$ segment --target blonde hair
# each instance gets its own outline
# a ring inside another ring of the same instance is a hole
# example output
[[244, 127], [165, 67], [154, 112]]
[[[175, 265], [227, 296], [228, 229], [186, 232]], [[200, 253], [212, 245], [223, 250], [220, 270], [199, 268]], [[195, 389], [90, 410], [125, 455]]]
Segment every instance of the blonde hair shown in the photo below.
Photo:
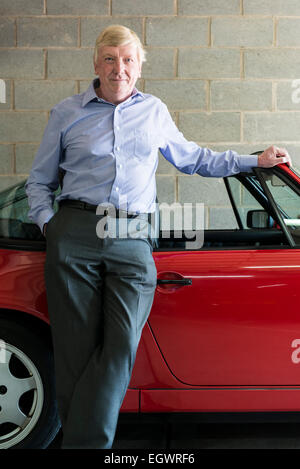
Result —
[[94, 52], [94, 62], [97, 62], [98, 55], [98, 51], [99, 47], [104, 46], [121, 46], [129, 44], [133, 44], [137, 46], [138, 56], [140, 63], [145, 62], [146, 60], [146, 53], [140, 40], [136, 33], [130, 29], [122, 25], [111, 25], [103, 30], [97, 38], [96, 40]]

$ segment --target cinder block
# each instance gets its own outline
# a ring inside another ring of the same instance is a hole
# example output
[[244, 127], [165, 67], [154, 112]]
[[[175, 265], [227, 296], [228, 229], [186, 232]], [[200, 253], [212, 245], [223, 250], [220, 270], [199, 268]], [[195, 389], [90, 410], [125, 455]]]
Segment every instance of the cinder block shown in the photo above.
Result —
[[0, 173], [5, 174], [9, 174], [13, 172], [13, 146], [11, 145], [4, 145], [0, 144]]
[[178, 176], [178, 199], [180, 203], [202, 203], [206, 206], [220, 205], [223, 206], [231, 206], [223, 179], [221, 178], [208, 178], [197, 175], [192, 176]]
[[147, 61], [143, 64], [142, 75], [143, 78], [173, 78], [175, 75], [175, 69], [174, 50], [170, 48], [147, 48]]
[[159, 203], [164, 202], [170, 204], [171, 204], [176, 201], [175, 196], [175, 176], [165, 175], [158, 175], [156, 176], [157, 186], [157, 195]]
[[94, 47], [96, 39], [103, 29], [111, 25], [116, 24], [121, 24], [127, 27], [135, 32], [139, 37], [142, 41], [142, 19], [133, 17], [132, 18], [122, 17], [102, 17], [101, 18], [83, 17], [81, 19], [81, 46], [86, 47]]
[[81, 93], [85, 92], [88, 88], [91, 82], [91, 80], [81, 80], [83, 81], [79, 81], [79, 93]]
[[15, 45], [15, 20], [11, 18], [6, 18], [2, 17], [1, 19], [0, 17], [0, 43], [1, 47], [14, 47]]
[[211, 1], [203, 0], [178, 0], [178, 13], [182, 15], [228, 15], [240, 14], [240, 0], [209, 0]]
[[212, 34], [212, 42], [213, 46], [240, 46], [244, 47], [263, 46], [272, 46], [273, 40], [273, 22], [272, 18], [256, 18], [230, 17], [218, 17], [212, 19], [212, 24], [211, 28]]
[[292, 110], [292, 111], [300, 109], [300, 79], [296, 80], [278, 82], [276, 85], [277, 107], [278, 110]]
[[300, 77], [300, 55], [298, 50], [294, 49], [259, 49], [255, 50], [246, 50], [244, 59], [245, 65], [245, 78], [268, 78], [272, 79], [281, 78], [295, 78]]
[[48, 52], [48, 79], [57, 78], [80, 79], [90, 78], [94, 77], [93, 56], [93, 50], [91, 49], [60, 50], [50, 49]]
[[223, 229], [237, 229], [238, 225], [232, 207], [209, 207], [208, 224], [208, 228], [212, 230]]
[[42, 80], [38, 81], [15, 81], [15, 105], [16, 109], [26, 109], [49, 110], [56, 104], [63, 99], [76, 93], [76, 85], [74, 81], [51, 81]]
[[239, 50], [214, 49], [206, 48], [201, 49], [185, 48], [183, 49], [179, 49], [178, 66], [178, 76], [184, 78], [206, 78], [210, 79], [223, 78], [240, 78], [240, 54]]
[[24, 182], [24, 178], [23, 174], [22, 176], [13, 175], [15, 176], [3, 175], [5, 176], [0, 175], [0, 191], [2, 191], [14, 185], [22, 182], [23, 180]]
[[18, 46], [33, 47], [49, 47], [58, 46], [73, 47], [77, 45], [78, 41], [78, 20], [75, 18], [21, 18], [17, 21], [18, 31]]
[[42, 15], [44, 11], [44, 0], [1, 0], [0, 14], [4, 16], [5, 15]]
[[146, 80], [145, 87], [145, 92], [152, 94], [160, 98], [167, 105], [170, 110], [195, 109], [203, 110], [206, 109], [206, 83], [202, 80]]
[[191, 46], [189, 45], [198, 46], [204, 46], [208, 45], [208, 18], [176, 17], [171, 18], [151, 18], [147, 20], [146, 27], [146, 44], [156, 46]]
[[174, 4], [173, 0], [155, 0], [147, 1], [125, 0], [112, 0], [112, 15], [148, 15], [146, 16], [155, 15], [171, 15], [175, 14], [174, 8]]
[[300, 18], [279, 18], [277, 28], [277, 42], [278, 46], [299, 46], [300, 44], [299, 29], [300, 31]]
[[27, 174], [30, 172], [38, 147], [38, 145], [34, 144], [17, 144], [16, 147], [16, 173], [19, 174]]
[[281, 15], [296, 16], [300, 15], [300, 4], [298, 0], [263, 0], [265, 1], [257, 0], [243, 0], [244, 14], [248, 15], [267, 15], [271, 16], [276, 15]]
[[182, 113], [179, 114], [179, 127], [180, 129], [188, 140], [192, 140], [197, 142], [204, 141], [211, 142], [240, 141], [240, 113], [234, 112], [195, 113]]
[[47, 13], [50, 15], [100, 15], [109, 15], [109, 0], [91, 0], [87, 1], [77, 0], [47, 0]]
[[265, 81], [227, 81], [213, 81], [211, 84], [211, 104], [212, 110], [272, 110], [272, 83]]
[[166, 174], [170, 175], [174, 175], [179, 172], [177, 170], [170, 162], [169, 162], [165, 159], [161, 153], [159, 151], [159, 161], [157, 170], [157, 174], [161, 174], [166, 175]]
[[23, 78], [43, 78], [44, 74], [44, 55], [42, 50], [11, 49], [12, 50], [0, 50], [1, 78], [16, 78], [14, 77]]
[[40, 112], [0, 112], [0, 141], [5, 143], [14, 142], [37, 142], [41, 140], [47, 121], [47, 114]]
[[299, 140], [300, 116], [300, 112], [289, 112], [267, 113], [261, 112], [263, 113], [245, 113], [244, 120], [244, 140], [252, 142], [258, 141], [261, 142], [268, 141], [266, 142], [273, 141], [275, 145], [278, 142], [295, 141]]

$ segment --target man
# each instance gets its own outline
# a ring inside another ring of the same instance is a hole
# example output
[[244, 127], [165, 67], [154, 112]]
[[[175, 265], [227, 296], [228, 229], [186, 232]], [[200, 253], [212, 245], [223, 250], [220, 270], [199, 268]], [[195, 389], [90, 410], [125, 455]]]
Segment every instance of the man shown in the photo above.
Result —
[[[140, 41], [134, 32], [122, 26], [111, 26], [102, 32], [96, 42], [94, 60], [95, 72], [97, 76], [86, 92], [66, 99], [53, 108], [42, 142], [36, 156], [27, 184], [31, 218], [39, 225], [47, 240], [45, 275], [49, 311], [53, 337], [56, 369], [57, 397], [63, 430], [63, 448], [110, 448], [113, 442], [120, 407], [128, 386], [141, 333], [150, 311], [156, 284], [156, 271], [152, 256], [151, 240], [143, 237], [117, 235], [113, 237], [99, 236], [96, 226], [108, 212], [97, 215], [97, 205], [116, 207], [115, 221], [120, 229], [122, 214], [128, 222], [134, 218], [147, 225], [148, 214], [153, 212], [156, 198], [155, 179], [159, 149], [166, 159], [184, 173], [219, 177], [250, 170], [255, 166], [270, 167], [290, 160], [286, 150], [271, 147], [259, 156], [241, 156], [231, 151], [216, 153], [187, 141], [175, 126], [165, 105], [156, 97], [139, 92], [134, 86], [141, 73], [144, 51]], [[60, 210], [54, 215], [53, 206], [54, 194], [60, 183], [60, 173], [64, 174], [61, 192], [57, 199]]]

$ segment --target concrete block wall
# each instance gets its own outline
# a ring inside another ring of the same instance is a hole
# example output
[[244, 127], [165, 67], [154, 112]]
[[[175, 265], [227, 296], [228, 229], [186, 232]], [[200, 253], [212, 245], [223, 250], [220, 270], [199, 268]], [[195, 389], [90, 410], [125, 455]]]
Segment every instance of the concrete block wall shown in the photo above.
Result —
[[[29, 171], [52, 106], [66, 96], [84, 91], [94, 76], [92, 58], [95, 38], [105, 26], [118, 23], [128, 26], [138, 33], [147, 49], [147, 58], [139, 84], [140, 90], [160, 96], [167, 104], [177, 125], [187, 138], [216, 150], [233, 149], [244, 155], [262, 149], [273, 143], [288, 147], [296, 167], [300, 168], [300, 5], [298, 0], [123, 0], [0, 0], [0, 189], [26, 177]], [[161, 157], [157, 177], [159, 199], [166, 202], [204, 201], [207, 227], [230, 226], [231, 221], [221, 179], [202, 180], [197, 176], [187, 176], [180, 173]]]

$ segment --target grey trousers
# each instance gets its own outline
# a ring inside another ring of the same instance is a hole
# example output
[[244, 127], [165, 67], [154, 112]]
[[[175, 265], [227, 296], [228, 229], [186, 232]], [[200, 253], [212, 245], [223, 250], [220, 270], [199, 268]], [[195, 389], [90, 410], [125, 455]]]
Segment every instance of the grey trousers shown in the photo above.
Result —
[[151, 308], [156, 284], [156, 270], [152, 255], [151, 242], [147, 239], [121, 238], [117, 237], [100, 239], [96, 233], [96, 225], [101, 217], [92, 212], [63, 206], [49, 222], [46, 233], [47, 245], [45, 276], [48, 306], [54, 349], [57, 401], [63, 429], [63, 439], [62, 448], [112, 448], [120, 408], [129, 383], [141, 334]]

